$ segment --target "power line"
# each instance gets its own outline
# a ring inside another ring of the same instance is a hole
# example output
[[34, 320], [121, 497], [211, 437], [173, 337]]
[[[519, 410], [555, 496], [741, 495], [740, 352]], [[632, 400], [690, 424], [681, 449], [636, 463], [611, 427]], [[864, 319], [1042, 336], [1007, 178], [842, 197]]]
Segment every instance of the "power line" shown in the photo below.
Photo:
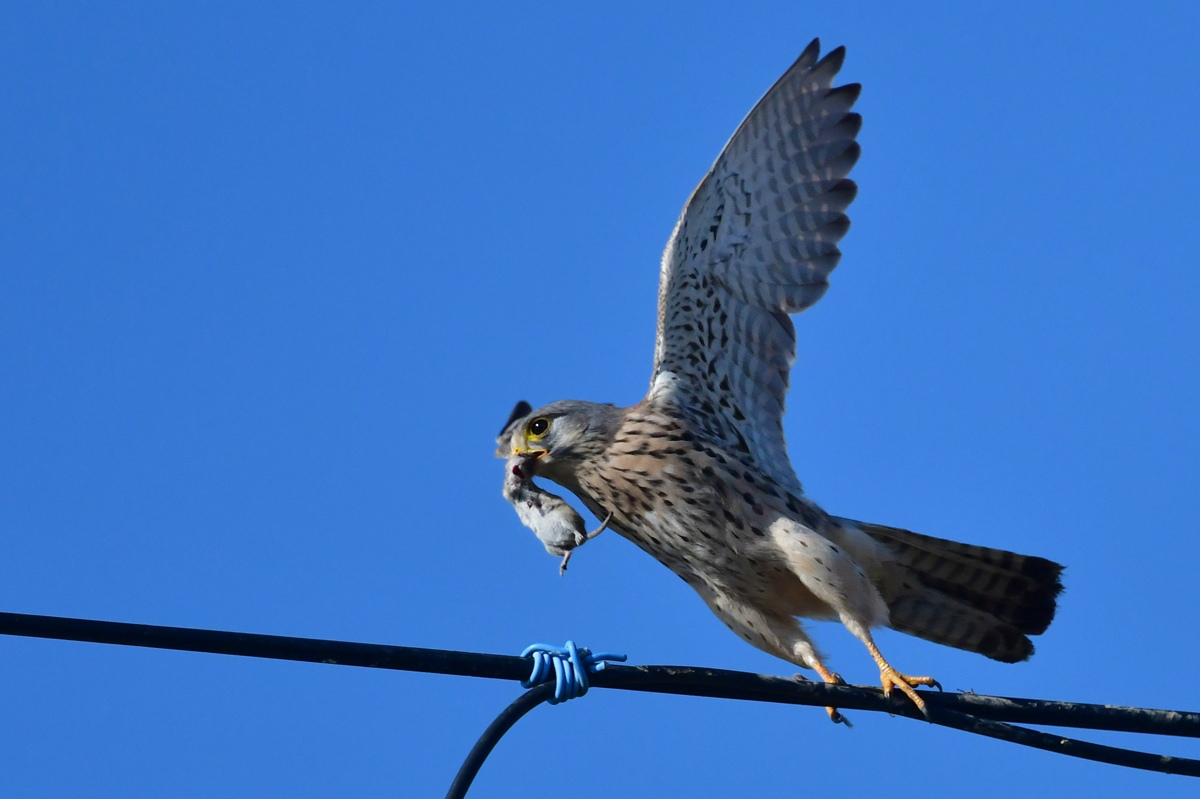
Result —
[[[626, 666], [611, 664], [589, 677], [592, 687], [883, 712], [908, 717], [1066, 755], [1127, 767], [1200, 777], [1200, 760], [1152, 754], [1092, 743], [1019, 727], [1015, 723], [1200, 738], [1200, 713], [988, 696], [969, 693], [940, 693], [921, 691], [929, 710], [928, 720], [903, 696], [884, 697], [880, 689], [802, 681], [739, 671], [677, 666]], [[532, 659], [513, 656], [397, 646], [0, 612], [0, 634], [284, 660], [520, 681], [528, 677]], [[519, 710], [504, 726], [487, 745], [487, 733], [476, 747], [488, 745], [473, 765], [476, 771], [497, 739], [523, 714], [553, 694], [543, 686], [534, 687], [521, 701]]]

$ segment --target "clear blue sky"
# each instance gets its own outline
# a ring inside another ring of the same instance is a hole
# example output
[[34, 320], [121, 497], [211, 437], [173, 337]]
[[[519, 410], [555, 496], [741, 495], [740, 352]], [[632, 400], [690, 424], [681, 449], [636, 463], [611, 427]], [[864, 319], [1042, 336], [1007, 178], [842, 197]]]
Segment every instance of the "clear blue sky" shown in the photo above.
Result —
[[[502, 499], [492, 439], [516, 399], [637, 402], [650, 377], [658, 256], [683, 202], [743, 115], [813, 36], [849, 49], [842, 78], [863, 83], [859, 196], [830, 293], [796, 322], [800, 342], [787, 427], [793, 461], [810, 494], [831, 512], [1052, 558], [1068, 565], [1059, 616], [1030, 663], [1006, 666], [885, 631], [879, 644], [899, 668], [977, 692], [1198, 710], [1200, 512], [1200, 272], [1197, 268], [1200, 14], [1195, 3], [690, 4], [590, 9], [500, 5], [258, 6], [6, 5], [0, 13], [0, 610], [508, 653], [535, 641], [575, 640], [647, 663], [681, 663], [790, 674], [790, 667], [742, 644], [674, 575], [613, 534], [580, 550], [566, 578]], [[509, 683], [0, 637], [0, 794], [8, 796], [440, 796], [480, 731], [519, 690]], [[1083, 796], [1196, 796], [1198, 782], [1071, 760], [900, 719], [855, 712], [853, 730], [831, 726], [822, 710], [597, 691], [578, 703], [536, 710], [496, 749], [471, 794], [479, 799], [575, 785], [573, 796], [970, 796], [981, 799], [1064, 790]], [[835, 624], [813, 627], [833, 666], [853, 682], [874, 683], [877, 672], [859, 644]], [[1199, 758], [1195, 741], [1100, 737]]]

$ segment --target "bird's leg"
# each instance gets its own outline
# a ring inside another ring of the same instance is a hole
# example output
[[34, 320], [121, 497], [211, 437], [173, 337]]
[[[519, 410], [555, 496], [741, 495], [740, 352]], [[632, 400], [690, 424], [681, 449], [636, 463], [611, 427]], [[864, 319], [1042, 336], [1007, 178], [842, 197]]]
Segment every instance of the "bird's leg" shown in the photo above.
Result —
[[890, 696], [893, 688], [898, 688], [910, 698], [921, 712], [928, 718], [929, 713], [926, 704], [912, 687], [916, 685], [927, 686], [934, 686], [941, 690], [941, 685], [936, 679], [926, 676], [911, 676], [898, 672], [885, 660], [869, 636], [863, 641], [880, 670], [880, 678], [885, 696]]
[[[767, 613], [737, 596], [728, 594], [703, 583], [693, 586], [717, 616], [732, 630], [750, 644], [799, 666], [815, 670], [826, 684], [845, 684], [839, 676], [825, 668], [818, 653], [797, 619], [791, 616]], [[830, 719], [836, 723], [849, 724], [836, 708], [826, 707]], [[805, 679], [800, 674], [796, 679]]]
[[[837, 674], [828, 670], [818, 661], [814, 660], [813, 667], [821, 677], [824, 682], [828, 684], [839, 685], [846, 685], [845, 681]], [[826, 706], [826, 710], [832, 722], [837, 723], [844, 724], [848, 727], [852, 726], [848, 719], [841, 714], [836, 708], [830, 706]]]

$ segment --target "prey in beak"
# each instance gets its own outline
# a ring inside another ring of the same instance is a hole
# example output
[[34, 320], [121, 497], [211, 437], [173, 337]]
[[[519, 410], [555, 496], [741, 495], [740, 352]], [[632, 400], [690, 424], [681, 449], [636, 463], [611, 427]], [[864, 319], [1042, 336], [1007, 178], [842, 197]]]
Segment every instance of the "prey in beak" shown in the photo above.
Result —
[[535, 461], [543, 457], [548, 454], [547, 450], [518, 446], [512, 448], [511, 456], [528, 459], [530, 461]]
[[544, 490], [533, 482], [536, 462], [548, 454], [548, 450], [529, 446], [522, 424], [532, 411], [531, 405], [523, 401], [517, 403], [497, 438], [496, 456], [506, 459], [503, 495], [513, 505], [522, 523], [533, 530], [548, 552], [562, 558], [560, 565], [560, 574], [565, 573], [572, 551], [605, 530], [612, 514], [597, 529], [589, 533], [586, 529], [582, 517], [562, 498]]

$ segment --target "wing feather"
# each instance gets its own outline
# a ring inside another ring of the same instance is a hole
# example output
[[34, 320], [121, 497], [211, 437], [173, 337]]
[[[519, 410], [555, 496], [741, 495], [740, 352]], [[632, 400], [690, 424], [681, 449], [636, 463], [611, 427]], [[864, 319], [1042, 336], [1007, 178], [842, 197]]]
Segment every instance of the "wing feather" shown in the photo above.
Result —
[[850, 226], [845, 212], [858, 191], [848, 175], [861, 152], [855, 138], [861, 127], [861, 116], [851, 111], [861, 89], [856, 83], [835, 88], [831, 85], [844, 60], [844, 48], [837, 48], [818, 61], [819, 41], [815, 39], [746, 117], [688, 201], [664, 252], [660, 277], [658, 335], [649, 401], [668, 403], [689, 414], [712, 435], [782, 485], [800, 490], [788, 457], [782, 426], [790, 370], [795, 358], [795, 334], [789, 315], [809, 307], [825, 293], [828, 276], [841, 259], [838, 243]]

